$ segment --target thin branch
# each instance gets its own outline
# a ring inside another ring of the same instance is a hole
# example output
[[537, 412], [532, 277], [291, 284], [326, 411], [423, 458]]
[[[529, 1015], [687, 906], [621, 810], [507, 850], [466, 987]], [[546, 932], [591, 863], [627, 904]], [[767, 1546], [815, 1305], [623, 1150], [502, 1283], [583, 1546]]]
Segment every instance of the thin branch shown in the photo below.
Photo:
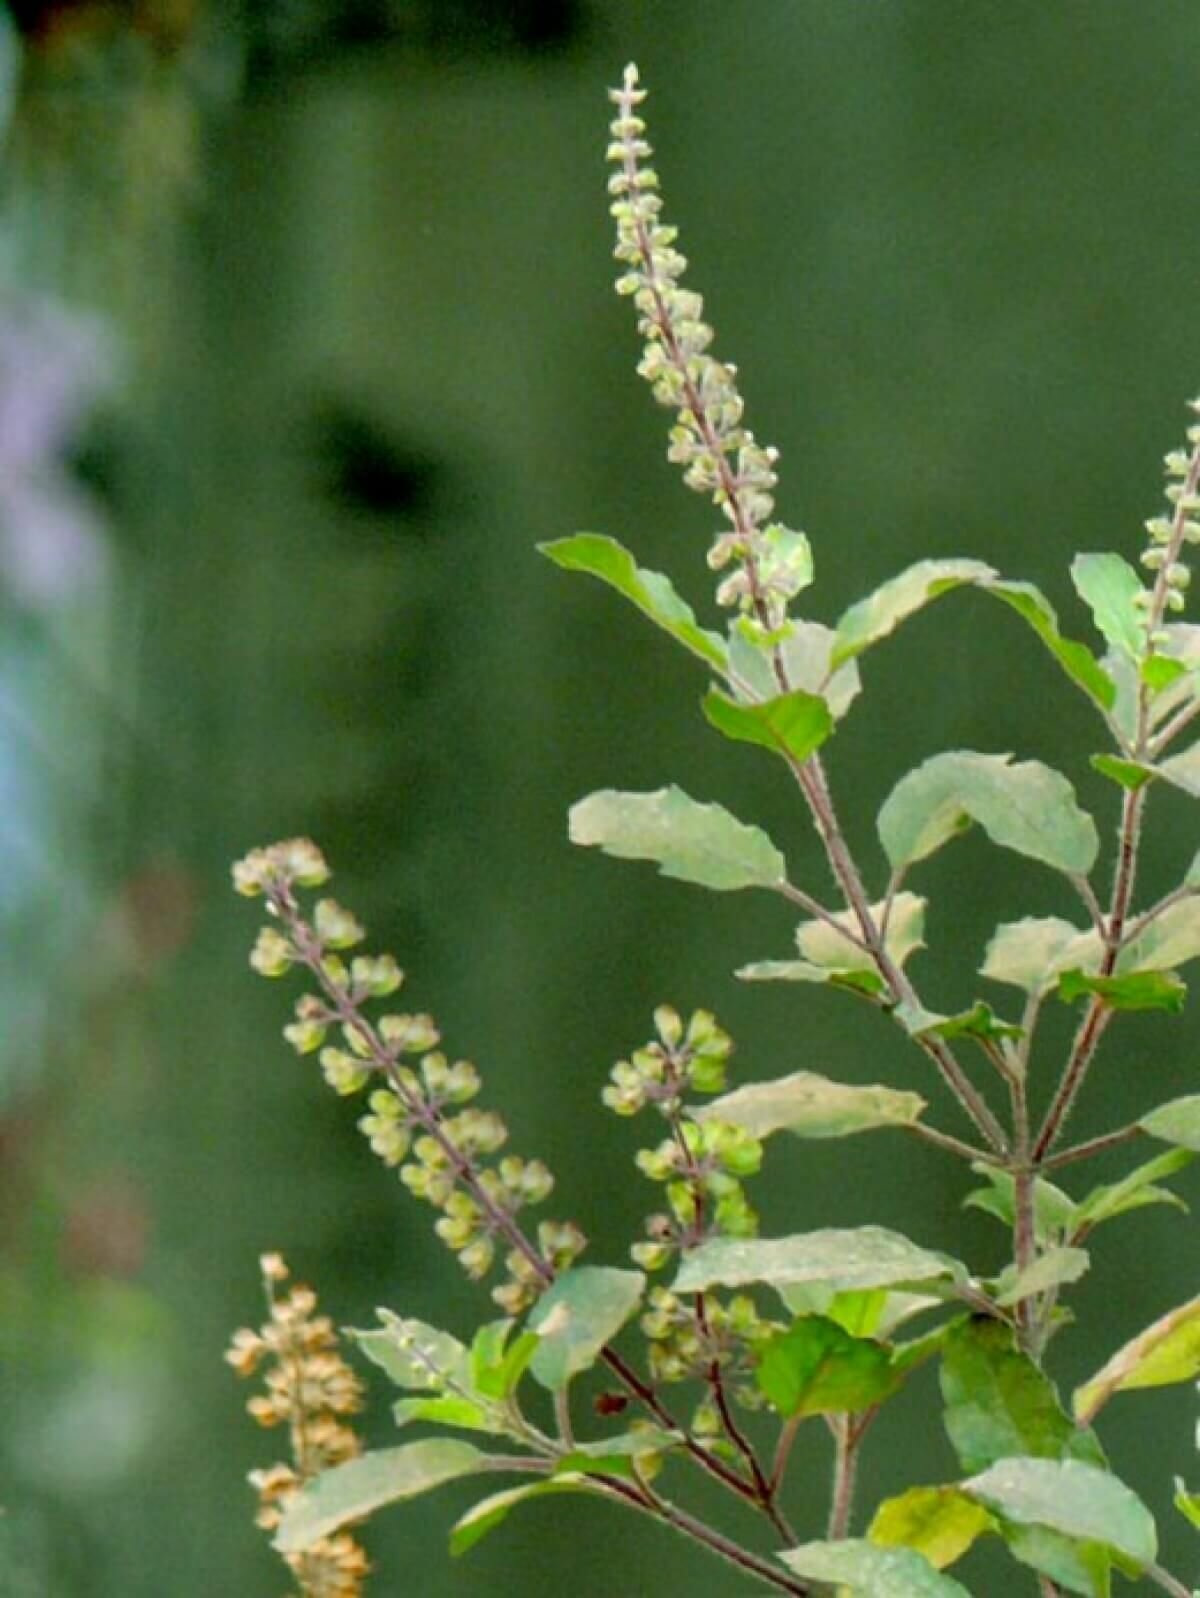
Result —
[[1040, 1163], [1040, 1171], [1046, 1172], [1074, 1162], [1089, 1158], [1144, 1135], [1142, 1128], [1135, 1122], [1124, 1127], [1077, 1144], [1050, 1156]]
[[840, 935], [865, 953], [870, 954], [871, 950], [866, 941], [833, 912], [814, 898], [784, 879], [775, 884], [778, 892], [815, 919], [820, 920], [834, 929]]
[[1145, 1568], [1144, 1574], [1161, 1589], [1176, 1598], [1192, 1598], [1192, 1589], [1180, 1581], [1159, 1564], [1152, 1563]]
[[996, 1153], [980, 1149], [921, 1121], [904, 1123], [903, 1129], [932, 1145], [968, 1161], [1000, 1166], [1005, 1162]]
[[803, 1415], [796, 1415], [787, 1419], [781, 1427], [773, 1457], [770, 1478], [771, 1491], [778, 1494], [785, 1474], [791, 1451], [803, 1419]]
[[1165, 912], [1177, 903], [1200, 894], [1200, 889], [1185, 884], [1178, 887], [1165, 895], [1146, 911], [1128, 923], [1122, 938], [1122, 948], [1136, 940], [1142, 932]]

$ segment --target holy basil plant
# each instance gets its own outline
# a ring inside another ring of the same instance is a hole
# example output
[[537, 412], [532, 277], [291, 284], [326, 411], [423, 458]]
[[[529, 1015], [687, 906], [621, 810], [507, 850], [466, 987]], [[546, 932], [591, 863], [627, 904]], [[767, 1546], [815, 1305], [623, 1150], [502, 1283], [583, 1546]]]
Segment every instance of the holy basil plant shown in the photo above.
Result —
[[[654, 1036], [612, 1067], [602, 1103], [648, 1128], [635, 1162], [656, 1196], [626, 1261], [585, 1261], [585, 1233], [570, 1219], [532, 1217], [554, 1188], [546, 1165], [508, 1152], [500, 1115], [478, 1105], [478, 1070], [443, 1053], [433, 1018], [390, 1007], [403, 976], [389, 954], [349, 953], [365, 936], [354, 916], [320, 891], [330, 872], [317, 847], [302, 838], [254, 850], [234, 867], [235, 886], [270, 912], [251, 957], [262, 975], [308, 977], [284, 1037], [301, 1054], [314, 1053], [334, 1091], [366, 1101], [358, 1124], [379, 1160], [436, 1213], [435, 1229], [472, 1280], [493, 1276], [494, 1314], [465, 1339], [390, 1310], [345, 1337], [394, 1389], [398, 1443], [363, 1453], [342, 1419], [360, 1393], [306, 1289], [278, 1299], [261, 1333], [241, 1332], [230, 1357], [241, 1370], [270, 1366], [257, 1418], [291, 1425], [293, 1462], [256, 1475], [264, 1521], [305, 1592], [358, 1592], [366, 1569], [347, 1526], [459, 1478], [480, 1478], [480, 1496], [448, 1534], [459, 1554], [546, 1494], [588, 1494], [672, 1528], [735, 1568], [745, 1588], [869, 1598], [949, 1598], [969, 1592], [972, 1546], [986, 1541], [1012, 1557], [1005, 1590], [1108, 1598], [1115, 1575], [1184, 1598], [1191, 1588], [1159, 1563], [1155, 1520], [1137, 1492], [1112, 1469], [1094, 1425], [1117, 1395], [1200, 1374], [1200, 1299], [1152, 1307], [1153, 1320], [1062, 1403], [1046, 1361], [1102, 1225], [1139, 1205], [1181, 1203], [1166, 1183], [1200, 1151], [1200, 1093], [1182, 1093], [1097, 1137], [1071, 1144], [1067, 1129], [1102, 1046], [1131, 1010], [1179, 1011], [1186, 991], [1179, 970], [1200, 954], [1200, 858], [1181, 861], [1174, 885], [1148, 903], [1139, 891], [1139, 847], [1149, 809], [1165, 787], [1200, 796], [1200, 745], [1186, 739], [1200, 712], [1200, 628], [1181, 620], [1200, 525], [1200, 419], [1166, 458], [1166, 509], [1149, 520], [1136, 566], [1112, 551], [1078, 555], [1070, 575], [1099, 635], [1094, 646], [1065, 637], [1044, 594], [973, 559], [923, 559], [849, 607], [833, 626], [805, 617], [797, 603], [814, 578], [809, 539], [775, 517], [776, 454], [747, 430], [734, 367], [711, 354], [713, 334], [665, 219], [632, 65], [613, 94], [609, 186], [620, 278], [644, 345], [638, 370], [673, 417], [668, 456], [722, 517], [708, 553], [721, 623], [703, 624], [669, 581], [608, 536], [585, 531], [541, 547], [549, 561], [607, 584], [696, 661], [708, 727], [783, 764], [826, 857], [831, 883], [795, 882], [786, 854], [765, 830], [680, 787], [590, 793], [570, 810], [571, 840], [711, 891], [771, 893], [798, 912], [794, 946], [741, 969], [745, 981], [826, 985], [890, 1018], [900, 1054], [920, 1055], [962, 1114], [953, 1130], [934, 1124], [911, 1080], [848, 1086], [810, 1070], [729, 1086], [730, 1040], [710, 1012], [655, 1011]], [[1113, 811], [1096, 824], [1062, 771], [1018, 753], [966, 748], [937, 753], [898, 779], [877, 814], [885, 871], [869, 874], [839, 821], [827, 748], [860, 692], [862, 660], [926, 605], [968, 587], [1012, 612], [1093, 713]], [[749, 1195], [767, 1140], [849, 1139], [876, 1132], [923, 1140], [963, 1165], [966, 1203], [994, 1218], [1008, 1240], [1009, 1263], [989, 1273], [879, 1224], [763, 1236]], [[955, 1014], [934, 1009], [909, 969], [924, 936], [923, 863], [973, 826], [1035, 879], [1054, 874], [1066, 912], [1002, 923], [976, 957], [983, 995]], [[947, 1443], [941, 1478], [856, 1506], [856, 1466], [876, 1415], [911, 1381], [936, 1394]], [[790, 1458], [801, 1428], [828, 1433], [832, 1465], [828, 1513], [819, 1528], [798, 1517]], [[1129, 1159], [1120, 1179], [1089, 1187], [1081, 1175], [1093, 1155]], [[1068, 1044], [1039, 1023], [1049, 1000], [1075, 1015]], [[1200, 1527], [1200, 1500], [1178, 1484], [1177, 1509]], [[708, 1477], [702, 1511], [688, 1506], [689, 1477]], [[591, 1371], [593, 1400], [583, 1411], [575, 1382]]]

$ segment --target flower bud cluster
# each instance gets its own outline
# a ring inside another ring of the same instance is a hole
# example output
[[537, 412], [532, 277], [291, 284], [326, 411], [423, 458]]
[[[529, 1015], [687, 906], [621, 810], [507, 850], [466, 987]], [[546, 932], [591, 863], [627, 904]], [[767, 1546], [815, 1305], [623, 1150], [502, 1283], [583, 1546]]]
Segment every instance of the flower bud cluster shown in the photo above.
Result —
[[725, 1089], [727, 1064], [733, 1047], [730, 1037], [718, 1026], [710, 1011], [694, 1011], [685, 1029], [680, 1015], [671, 1007], [663, 1004], [653, 1013], [658, 1038], [633, 1053], [629, 1061], [619, 1061], [612, 1069], [610, 1082], [602, 1091], [602, 1101], [617, 1114], [631, 1116], [653, 1103], [667, 1119], [679, 1114], [686, 1093], [717, 1093]]
[[[649, 1342], [648, 1364], [655, 1381], [676, 1382], [688, 1379], [710, 1380], [715, 1368], [735, 1378], [749, 1376], [757, 1348], [782, 1328], [762, 1317], [750, 1296], [737, 1294], [724, 1304], [711, 1294], [701, 1295], [699, 1302], [681, 1297], [662, 1286], [652, 1287], [648, 1295], [648, 1308], [639, 1323]], [[759, 1391], [752, 1384], [735, 1392], [739, 1402], [748, 1407], [760, 1407]], [[721, 1423], [708, 1424], [703, 1408], [697, 1417], [701, 1430], [718, 1431]]]
[[[250, 962], [263, 975], [280, 976], [299, 963], [317, 977], [322, 991], [301, 996], [283, 1036], [301, 1056], [317, 1051], [324, 1076], [337, 1093], [350, 1096], [375, 1082], [358, 1126], [383, 1164], [397, 1169], [404, 1186], [439, 1212], [435, 1230], [473, 1280], [485, 1276], [495, 1262], [498, 1243], [508, 1240], [507, 1279], [492, 1295], [510, 1315], [521, 1312], [585, 1246], [583, 1234], [572, 1223], [542, 1222], [534, 1248], [514, 1223], [519, 1210], [548, 1198], [554, 1181], [544, 1162], [505, 1156], [493, 1167], [483, 1163], [505, 1146], [509, 1133], [500, 1115], [471, 1104], [482, 1086], [477, 1068], [466, 1060], [453, 1063], [438, 1048], [440, 1032], [429, 1014], [393, 1012], [369, 1020], [362, 1007], [397, 991], [404, 977], [391, 955], [355, 955], [348, 965], [341, 955], [366, 937], [359, 920], [330, 898], [318, 900], [310, 921], [300, 910], [295, 888], [325, 883], [331, 873], [314, 845], [303, 839], [253, 851], [233, 868], [235, 887], [247, 895], [262, 895], [278, 924], [261, 929]], [[341, 1043], [325, 1041], [334, 1027]]]
[[617, 231], [615, 255], [624, 268], [616, 283], [617, 292], [633, 298], [646, 348], [638, 367], [659, 403], [676, 412], [667, 458], [683, 467], [685, 485], [712, 498], [730, 524], [717, 534], [708, 559], [713, 570], [735, 567], [718, 588], [718, 603], [741, 610], [749, 636], [767, 644], [785, 624], [788, 602], [812, 580], [811, 555], [806, 537], [769, 521], [774, 508], [776, 449], [761, 446], [742, 424], [743, 407], [733, 364], [719, 362], [709, 352], [714, 330], [703, 318], [703, 297], [679, 284], [688, 262], [675, 247], [677, 229], [662, 222], [658, 175], [647, 163], [652, 153], [637, 107], [646, 99], [635, 66], [628, 66], [622, 87], [609, 93], [617, 111], [606, 156], [616, 165], [608, 184]]
[[745, 1197], [741, 1179], [756, 1174], [762, 1162], [762, 1143], [742, 1126], [718, 1120], [679, 1120], [674, 1135], [654, 1148], [640, 1150], [635, 1157], [639, 1169], [651, 1180], [664, 1183], [670, 1213], [651, 1216], [647, 1222], [648, 1240], [633, 1246], [633, 1258], [646, 1270], [664, 1266], [678, 1248], [692, 1247], [707, 1236], [753, 1236], [757, 1229], [757, 1216]]
[[1171, 515], [1151, 517], [1145, 524], [1150, 542], [1140, 557], [1142, 565], [1155, 576], [1153, 587], [1135, 594], [1135, 602], [1145, 612], [1151, 647], [1166, 643], [1170, 635], [1160, 628], [1164, 612], [1182, 612], [1191, 578], [1190, 569], [1182, 558], [1184, 544], [1200, 544], [1200, 398], [1190, 402], [1190, 408], [1197, 419], [1187, 431], [1188, 450], [1173, 450], [1163, 459], [1168, 481], [1166, 497], [1171, 507]]
[[[336, 1334], [328, 1317], [316, 1314], [317, 1300], [311, 1289], [295, 1283], [283, 1295], [277, 1290], [290, 1274], [280, 1255], [263, 1255], [261, 1265], [269, 1309], [267, 1321], [257, 1330], [239, 1329], [225, 1357], [240, 1377], [249, 1377], [264, 1369], [266, 1392], [249, 1400], [247, 1410], [263, 1427], [288, 1426], [293, 1460], [250, 1473], [250, 1480], [259, 1495], [257, 1525], [274, 1531], [289, 1504], [306, 1482], [322, 1471], [361, 1453], [359, 1437], [340, 1419], [363, 1408], [363, 1384], [340, 1356]], [[322, 1539], [301, 1552], [283, 1556], [304, 1593], [329, 1595], [333, 1598], [357, 1598], [370, 1567], [362, 1549], [350, 1534], [344, 1532]]]

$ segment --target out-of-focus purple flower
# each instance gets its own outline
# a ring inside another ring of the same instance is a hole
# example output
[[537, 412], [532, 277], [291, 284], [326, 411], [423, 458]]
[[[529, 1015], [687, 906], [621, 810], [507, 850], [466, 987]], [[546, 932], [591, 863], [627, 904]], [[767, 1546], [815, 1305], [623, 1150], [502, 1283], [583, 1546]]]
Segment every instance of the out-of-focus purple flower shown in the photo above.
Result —
[[104, 520], [95, 499], [70, 472], [70, 450], [94, 404], [114, 383], [116, 372], [112, 344], [97, 319], [48, 301], [0, 300], [0, 585], [24, 605], [40, 609], [69, 598], [94, 581], [104, 565]]

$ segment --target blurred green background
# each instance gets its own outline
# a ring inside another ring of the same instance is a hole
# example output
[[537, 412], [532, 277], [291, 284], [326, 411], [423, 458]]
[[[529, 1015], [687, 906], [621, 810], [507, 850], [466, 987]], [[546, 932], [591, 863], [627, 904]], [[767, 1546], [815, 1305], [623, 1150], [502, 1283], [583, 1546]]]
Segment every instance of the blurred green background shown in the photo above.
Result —
[[[0, 1596], [278, 1595], [286, 1575], [254, 1528], [245, 1471], [276, 1456], [220, 1356], [233, 1327], [259, 1319], [258, 1253], [279, 1248], [340, 1323], [365, 1324], [378, 1303], [467, 1332], [482, 1306], [340, 1104], [277, 1037], [291, 998], [246, 969], [255, 915], [228, 892], [228, 863], [251, 845], [302, 831], [319, 839], [338, 872], [337, 890], [408, 970], [411, 1002], [440, 1016], [451, 1050], [478, 1060], [519, 1152], [545, 1157], [600, 1260], [617, 1263], [653, 1197], [630, 1165], [638, 1131], [597, 1107], [608, 1065], [647, 1037], [654, 1004], [710, 1005], [738, 1039], [742, 1080], [800, 1069], [917, 1087], [961, 1131], [920, 1061], [881, 1019], [835, 993], [737, 984], [735, 965], [789, 952], [789, 917], [763, 896], [718, 897], [567, 846], [565, 808], [592, 787], [680, 785], [767, 826], [815, 893], [825, 875], [781, 771], [706, 731], [693, 665], [609, 594], [539, 561], [534, 542], [584, 528], [615, 534], [707, 609], [710, 514], [663, 461], [664, 422], [633, 374], [638, 342], [612, 281], [604, 180], [605, 87], [638, 60], [668, 205], [760, 438], [782, 449], [781, 512], [815, 540], [821, 620], [921, 555], [971, 554], [1045, 587], [1073, 633], [1084, 629], [1065, 571], [1076, 548], [1136, 548], [1200, 378], [1197, 13], [1193, 0], [741, 0], [191, 0], [10, 5], [0, 70], [0, 884]], [[1085, 765], [1101, 730], [1016, 619], [968, 594], [945, 601], [866, 661], [867, 693], [829, 755], [846, 826], [882, 883], [871, 818], [900, 773], [945, 746], [1038, 756], [1070, 771], [1110, 837], [1116, 801]], [[583, 1502], [536, 1504], [453, 1566], [444, 1531], [470, 1495], [451, 1491], [371, 1528], [376, 1592], [414, 1598], [568, 1590], [579, 1598], [748, 1590], [686, 1545]], [[876, 1221], [994, 1268], [1005, 1240], [986, 1216], [960, 1210], [962, 1174], [939, 1153], [880, 1138], [773, 1148], [758, 1193], [767, 1232]], [[1054, 1363], [1067, 1388], [1155, 1314], [1197, 1291], [1195, 1231], [1166, 1208], [1136, 1213], [1105, 1234]], [[968, 1000], [994, 922], [1068, 908], [1051, 880], [1024, 881], [973, 835], [922, 871], [932, 907], [921, 981], [940, 1009]], [[1168, 1564], [1195, 1577], [1194, 1541], [1168, 1511], [1173, 1473], [1195, 1474], [1193, 1395], [1170, 1389], [1114, 1403], [1104, 1435], [1115, 1465], [1160, 1512]], [[1094, 1133], [1195, 1083], [1194, 1020], [1131, 1023], [1104, 1053], [1074, 1129]], [[953, 1471], [926, 1375], [877, 1426], [863, 1464], [862, 1501]], [[1145, 893], [1162, 891], [1197, 847], [1194, 810], [1165, 801], [1146, 844]], [[798, 1451], [796, 1517], [816, 1535], [827, 1464], [816, 1432]], [[962, 1577], [980, 1595], [1010, 1590], [1001, 1568], [974, 1554]], [[390, 1436], [383, 1393], [371, 1434]]]

